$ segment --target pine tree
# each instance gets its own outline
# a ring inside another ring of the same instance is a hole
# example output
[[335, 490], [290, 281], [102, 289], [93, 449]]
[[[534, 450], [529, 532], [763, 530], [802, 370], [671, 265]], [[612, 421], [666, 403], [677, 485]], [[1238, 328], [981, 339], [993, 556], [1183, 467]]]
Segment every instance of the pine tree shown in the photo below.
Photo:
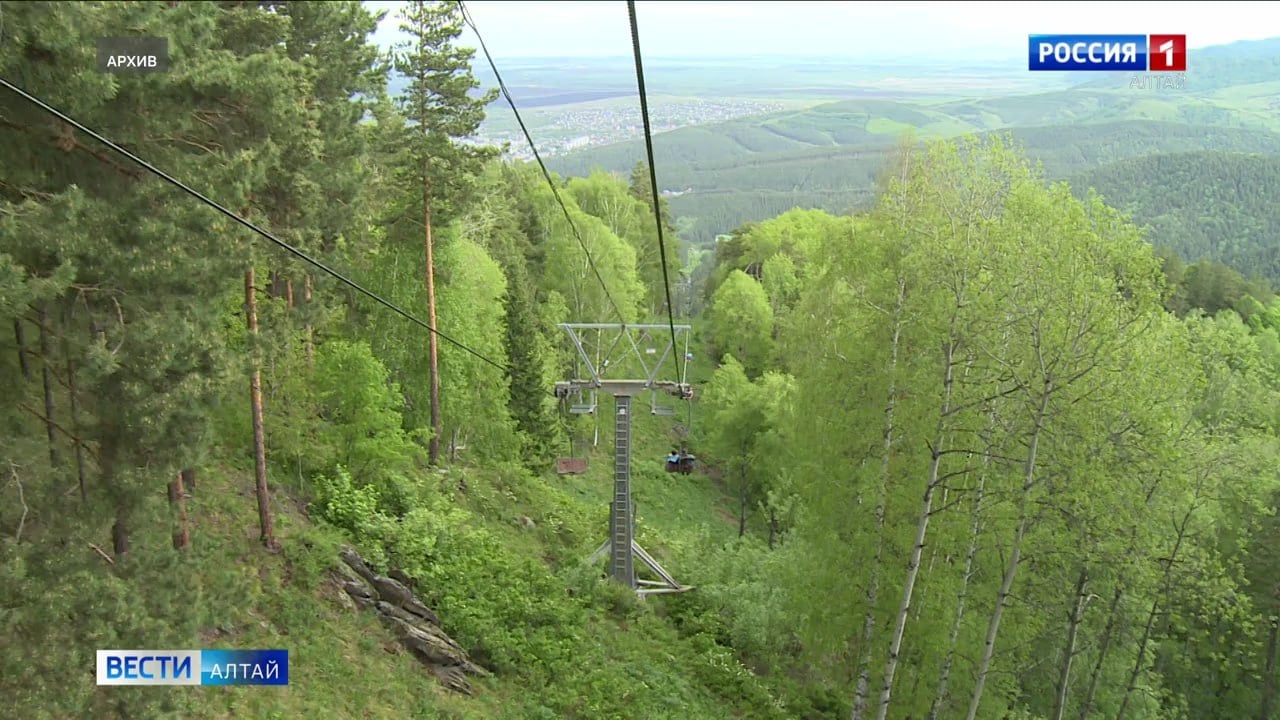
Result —
[[[425, 255], [425, 282], [428, 305], [428, 324], [437, 325], [433, 228], [449, 216], [486, 157], [492, 157], [493, 150], [459, 142], [474, 136], [483, 119], [485, 106], [498, 96], [493, 90], [477, 98], [470, 95], [479, 85], [469, 66], [475, 51], [453, 45], [462, 30], [461, 10], [455, 3], [411, 1], [402, 13], [402, 29], [411, 39], [396, 46], [392, 56], [394, 69], [410, 81], [400, 104], [411, 123], [403, 150], [420, 189], [420, 214]], [[429, 338], [430, 421], [432, 428], [429, 450], [429, 463], [438, 465], [442, 430], [437, 336], [433, 332]]]

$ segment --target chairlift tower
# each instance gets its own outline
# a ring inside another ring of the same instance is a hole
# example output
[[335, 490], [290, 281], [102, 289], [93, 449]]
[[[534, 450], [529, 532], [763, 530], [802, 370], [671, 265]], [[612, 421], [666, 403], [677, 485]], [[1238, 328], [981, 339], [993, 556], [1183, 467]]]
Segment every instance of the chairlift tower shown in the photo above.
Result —
[[[589, 396], [593, 401], [579, 406], [589, 405], [595, 411], [594, 397], [597, 391], [607, 392], [615, 398], [614, 436], [614, 491], [611, 504], [609, 537], [588, 561], [594, 564], [608, 552], [611, 577], [637, 592], [641, 597], [651, 594], [683, 592], [694, 588], [681, 585], [635, 541], [634, 508], [631, 496], [631, 433], [633, 410], [632, 397], [651, 393], [651, 415], [673, 415], [674, 407], [657, 405], [657, 393], [665, 393], [686, 400], [692, 398], [692, 388], [682, 380], [678, 382], [657, 380], [660, 368], [675, 350], [675, 339], [668, 336], [672, 326], [655, 324], [583, 323], [560, 324], [569, 336], [589, 376], [556, 383], [555, 394], [560, 398]], [[602, 348], [607, 336], [613, 335], [612, 342], [596, 364], [583, 344], [584, 336], [594, 331]], [[639, 378], [610, 378], [611, 368], [627, 366], [623, 362], [633, 356], [643, 376]], [[636, 578], [636, 558], [660, 580], [643, 580]], [[676, 339], [683, 334], [687, 346], [690, 329], [689, 325], [674, 325]]]

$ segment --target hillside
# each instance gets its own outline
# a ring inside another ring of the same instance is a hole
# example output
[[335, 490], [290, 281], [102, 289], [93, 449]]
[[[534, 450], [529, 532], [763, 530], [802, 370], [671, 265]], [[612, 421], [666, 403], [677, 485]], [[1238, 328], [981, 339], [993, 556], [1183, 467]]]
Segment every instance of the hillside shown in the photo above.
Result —
[[[661, 247], [649, 225], [652, 189], [601, 176], [560, 191], [534, 167], [503, 162], [460, 142], [474, 133], [483, 109], [467, 103], [468, 63], [454, 47], [423, 44], [416, 60], [451, 68], [449, 107], [375, 101], [391, 73], [367, 41], [376, 20], [358, 1], [302, 4], [6, 4], [0, 77], [20, 78], [26, 90], [225, 204], [256, 233], [50, 116], [44, 108], [4, 89], [0, 138], [0, 445], [0, 714], [32, 719], [398, 718], [469, 720], [732, 718], [779, 720], [812, 714], [828, 694], [781, 655], [763, 659], [789, 672], [765, 676], [722, 612], [733, 577], [726, 555], [767, 546], [757, 509], [726, 503], [717, 474], [668, 475], [662, 462], [678, 422], [699, 443], [687, 417], [639, 416], [632, 435], [636, 539], [684, 583], [707, 590], [647, 602], [585, 561], [608, 534], [612, 471], [608, 396], [593, 419], [572, 415], [552, 394], [553, 383], [577, 375], [577, 354], [559, 324], [662, 317], [663, 255], [681, 257], [674, 232]], [[109, 649], [283, 649], [290, 652], [290, 687], [99, 687], [95, 651]], [[138, 33], [189, 40], [181, 72], [113, 76], [93, 69], [94, 37]], [[437, 645], [423, 645], [421, 624], [382, 624], [411, 605], [393, 584], [379, 588], [379, 615], [353, 604], [335, 576], [341, 546], [351, 546], [375, 570], [414, 591]], [[601, 436], [586, 475], [561, 478], [554, 469], [572, 434], [581, 440]], [[460, 27], [453, 3], [411, 5], [407, 17]], [[715, 367], [693, 362], [688, 380], [702, 383]], [[440, 161], [426, 184], [420, 159]], [[453, 141], [421, 130], [450, 127]], [[639, 373], [635, 359], [614, 367]]]
[[[1128, 122], [1153, 122], [1227, 128], [1280, 129], [1274, 114], [1225, 106], [1227, 102], [1144, 92], [1069, 91], [925, 104], [887, 100], [849, 100], [818, 105], [804, 110], [773, 113], [721, 123], [677, 129], [654, 136], [654, 153], [659, 165], [674, 168], [661, 179], [668, 190], [684, 190], [685, 182], [679, 168], [686, 163], [720, 169], [751, 165], [787, 154], [811, 158], [846, 147], [890, 143], [908, 130], [921, 137], [944, 137], [998, 129], [1028, 127], [1070, 127], [1079, 124], [1110, 124]], [[612, 170], [629, 169], [644, 156], [644, 142], [630, 141], [574, 152], [552, 159], [552, 168], [562, 174], [584, 174], [596, 167]], [[729, 179], [722, 187], [744, 191]]]
[[[191, 542], [182, 555], [171, 554], [162, 496], [147, 504], [148, 522], [135, 538], [135, 553], [151, 555], [151, 562], [131, 566], [125, 580], [103, 575], [111, 567], [84, 541], [111, 533], [109, 527], [82, 523], [65, 553], [29, 557], [23, 573], [5, 564], [0, 605], [9, 610], [6, 638], [16, 642], [60, 647], [40, 667], [78, 680], [91, 668], [94, 646], [287, 648], [291, 656], [290, 688], [208, 688], [166, 696], [131, 688], [93, 688], [92, 683], [40, 685], [33, 667], [11, 664], [0, 654], [0, 688], [25, 718], [108, 717], [117, 712], [145, 719], [176, 711], [184, 718], [388, 718], [522, 720], [533, 717], [565, 717], [575, 705], [593, 719], [625, 697], [630, 708], [646, 708], [645, 717], [723, 717], [721, 709], [767, 696], [767, 689], [743, 686], [730, 650], [705, 639], [680, 637], [670, 620], [655, 615], [656, 602], [667, 605], [662, 614], [702, 623], [699, 602], [661, 599], [642, 608], [634, 599], [594, 586], [578, 566], [605, 535], [611, 454], [607, 440], [592, 455], [588, 475], [546, 479], [465, 466], [420, 474], [415, 482], [440, 487], [453, 511], [411, 531], [438, 549], [429, 573], [409, 565], [425, 601], [441, 613], [443, 627], [470, 651], [474, 661], [498, 672], [492, 679], [472, 679], [473, 698], [447, 692], [369, 611], [356, 607], [339, 586], [339, 548], [354, 543], [348, 531], [327, 520], [322, 505], [310, 503], [315, 491], [273, 472], [279, 554], [266, 553], [244, 528], [255, 520], [252, 457], [214, 457], [198, 471], [186, 505]], [[734, 536], [733, 506], [705, 475], [671, 476], [656, 470], [667, 445], [666, 428], [646, 418], [636, 423], [636, 498], [641, 541], [685, 582], [710, 578], [693, 548], [703, 543], [721, 544]], [[537, 669], [555, 659], [519, 660], [527, 653], [545, 653], [556, 644], [574, 648], [554, 679]], [[398, 552], [395, 544], [381, 546], [363, 537], [356, 545], [367, 558]], [[43, 523], [28, 522], [27, 542], [46, 542]], [[19, 603], [27, 593], [43, 596], [37, 615]], [[43, 624], [56, 617], [72, 618], [59, 628]], [[8, 530], [14, 518], [4, 511], [0, 518]], [[548, 558], [551, 568], [528, 561]]]
[[[689, 218], [687, 239], [702, 243], [747, 221], [764, 219], [794, 207], [814, 207], [837, 213], [866, 206], [873, 190], [875, 178], [894, 147], [887, 141], [862, 147], [816, 148], [797, 153], [763, 154], [740, 160], [680, 164], [659, 160], [661, 183], [692, 191], [669, 199], [674, 214]], [[1248, 152], [1280, 154], [1280, 134], [1265, 131], [1149, 121], [1126, 121], [1094, 124], [1014, 128], [1007, 131], [1052, 178], [1065, 179], [1107, 162], [1153, 154], [1198, 151]]]
[[[815, 628], [809, 641], [851, 664], [838, 681], [855, 697], [852, 717], [867, 718], [891, 703], [889, 718], [1227, 720], [1276, 717], [1275, 651], [1280, 642], [1275, 506], [1280, 490], [1274, 466], [1280, 447], [1280, 299], [1210, 261], [1186, 266], [1155, 255], [1138, 230], [1095, 198], [1080, 200], [1061, 185], [1044, 183], [1008, 145], [934, 142], [894, 173], [901, 180], [878, 198], [877, 213], [851, 217], [797, 210], [763, 221], [717, 244], [708, 286], [707, 332], [724, 361], [704, 393], [717, 453], [742, 459], [744, 485], [794, 527], [777, 552], [790, 558], [772, 571], [780, 593], [820, 599], [797, 620]], [[1230, 619], [1249, 615], [1270, 625], [1264, 632]], [[772, 592], [756, 592], [753, 607], [770, 608]], [[762, 628], [789, 626], [761, 611]]]
[[[463, 4], [411, 1], [400, 10], [415, 47], [386, 63], [368, 39], [378, 20], [362, 2], [318, 3], [6, 3], [0, 77], [20, 77], [23, 92], [0, 91], [0, 693], [4, 717], [38, 720], [383, 720], [1063, 720], [1276, 720], [1280, 642], [1280, 296], [1219, 264], [1161, 256], [1117, 209], [1043, 179], [1023, 150], [987, 134], [971, 144], [936, 138], [890, 163], [882, 145], [840, 147], [858, 174], [893, 173], [866, 214], [789, 210], [708, 247], [689, 248], [648, 170], [556, 179], [472, 142], [483, 115], [462, 34]], [[1192, 223], [1197, 206], [1233, 202], [1241, 221], [1204, 235], [1265, 241], [1271, 227], [1247, 224], [1276, 181], [1268, 156], [1173, 156], [1152, 167], [1117, 165], [1125, 152], [1178, 143], [1267, 145], [1256, 130], [1142, 122], [1091, 125], [1039, 127], [1022, 136], [1054, 174], [1112, 168], [1096, 182], [1118, 193], [1152, 173], [1177, 180], [1136, 199]], [[286, 649], [288, 687], [264, 683], [280, 665], [221, 661], [193, 681], [212, 687], [127, 687], [99, 651]], [[95, 38], [135, 33], [183, 40], [171, 72], [106, 74], [93, 68]], [[926, 124], [934, 116], [893, 105], [835, 105], [837, 114], [871, 128], [871, 112]], [[810, 175], [776, 191], [848, 193], [810, 163]], [[384, 94], [390, 77], [424, 77], [399, 104]], [[680, 475], [663, 460], [671, 452], [696, 454], [695, 471]], [[805, 171], [793, 148], [778, 153], [779, 169]]]
[[1108, 203], [1131, 214], [1136, 223], [1151, 226], [1151, 242], [1177, 251], [1185, 260], [1214, 259], [1249, 275], [1256, 274], [1280, 284], [1280, 207], [1275, 200], [1280, 194], [1280, 157], [1215, 151], [1144, 156], [1112, 163], [1072, 176], [1069, 181], [1079, 194], [1094, 187]]
[[[1090, 170], [1095, 164], [1149, 154], [1210, 150], [1275, 153], [1280, 122], [1280, 83], [1268, 68], [1280, 62], [1280, 39], [1197, 49], [1189, 61], [1196, 64], [1184, 90], [1130, 89], [1128, 75], [1107, 75], [1064, 90], [958, 100], [858, 99], [821, 104], [804, 110], [772, 113], [721, 123], [678, 129], [655, 136], [655, 156], [663, 189], [688, 193], [672, 198], [672, 209], [685, 219], [692, 241], [704, 242], [747, 221], [758, 220], [793, 207], [815, 207], [837, 212], [865, 205], [874, 172], [899, 136], [908, 131], [923, 139], [1011, 129], [1054, 178]], [[565, 175], [583, 175], [595, 167], [626, 172], [645, 155], [642, 143], [633, 141], [585, 149], [551, 159], [551, 168]]]

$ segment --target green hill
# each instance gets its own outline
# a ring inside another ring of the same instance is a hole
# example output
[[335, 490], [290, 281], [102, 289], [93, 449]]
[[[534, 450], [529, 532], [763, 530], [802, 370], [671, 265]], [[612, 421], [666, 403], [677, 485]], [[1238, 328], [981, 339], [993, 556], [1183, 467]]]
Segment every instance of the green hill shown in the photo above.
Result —
[[[958, 125], [947, 114], [909, 103], [870, 99], [860, 99], [822, 104], [802, 111], [784, 111], [702, 126], [687, 127], [659, 134], [655, 137], [655, 160], [664, 173], [660, 180], [668, 187], [682, 188], [679, 172], [686, 166], [709, 162], [714, 167], [732, 165], [754, 156], [775, 156], [836, 147], [886, 143], [906, 129], [921, 128], [930, 134], [950, 134], [980, 129], [963, 123]], [[550, 161], [551, 168], [563, 174], [581, 176], [598, 167], [613, 170], [629, 169], [646, 155], [642, 141], [629, 141], [596, 147], [558, 157]]]
[[1153, 155], [1111, 163], [1071, 177], [1071, 184], [1081, 194], [1094, 187], [1108, 203], [1131, 214], [1136, 223], [1151, 226], [1151, 242], [1173, 249], [1190, 262], [1204, 258], [1220, 261], [1248, 275], [1259, 275], [1280, 283], [1280, 208], [1274, 200], [1280, 193], [1280, 156], [1217, 152], [1191, 152]]
[[1076, 89], [1030, 95], [955, 102], [937, 106], [937, 110], [959, 121], [987, 129], [1033, 125], [1058, 125], [1136, 120], [1147, 120], [1233, 127], [1276, 128], [1276, 118], [1261, 116], [1250, 110], [1238, 108], [1225, 101], [1192, 97], [1176, 91], [1157, 91], [1128, 88], [1128, 76], [1121, 82], [1111, 81], [1106, 90]]
[[[870, 200], [876, 174], [882, 168], [893, 146], [886, 140], [873, 145], [818, 148], [789, 153], [760, 154], [736, 160], [679, 164], [658, 162], [661, 181], [669, 187], [689, 188], [693, 191], [669, 199], [673, 213], [687, 218], [687, 239], [700, 243], [749, 221], [770, 217], [793, 207], [814, 207], [837, 213], [864, 206]], [[1110, 123], [1014, 128], [1007, 131], [1052, 178], [1067, 178], [1108, 162], [1156, 154], [1205, 151], [1280, 153], [1280, 134], [1258, 130], [1148, 121], [1127, 121]]]
[[[1148, 121], [1242, 128], [1280, 130], [1280, 114], [1273, 112], [1277, 97], [1276, 72], [1258, 74], [1254, 65], [1280, 62], [1264, 54], [1273, 43], [1241, 44], [1201, 50], [1210, 67], [1188, 77], [1186, 91], [1130, 89], [1127, 78], [1110, 74], [1068, 90], [935, 103], [863, 99], [822, 104], [805, 110], [775, 113], [660, 133], [655, 140], [656, 159], [661, 167], [703, 162], [736, 164], [755, 154], [802, 152], [815, 148], [879, 143], [910, 129], [922, 136], [951, 136], [970, 132], [1026, 126], [1054, 126], [1135, 121]], [[577, 176], [597, 167], [624, 170], [643, 157], [643, 142], [630, 141], [591, 148], [553, 159], [554, 170]], [[679, 180], [664, 177], [670, 187], [680, 187]]]
[[[603, 717], [585, 709], [610, 707], [609, 695], [626, 695], [649, 716], [720, 717], [765, 695], [730, 654], [714, 642], [681, 638], [672, 624], [626, 595], [576, 579], [573, 568], [607, 532], [607, 508], [612, 466], [610, 440], [604, 437], [587, 475], [547, 479], [472, 467], [424, 473], [415, 481], [448, 488], [450, 515], [416, 528], [416, 542], [437, 548], [429, 576], [419, 576], [418, 594], [440, 612], [443, 628], [496, 676], [471, 680], [473, 697], [450, 693], [378, 622], [376, 613], [356, 607], [338, 585], [338, 549], [352, 539], [318, 518], [319, 508], [287, 474], [272, 472], [280, 554], [266, 553], [245, 526], [254, 520], [252, 457], [222, 451], [197, 473], [199, 483], [186, 503], [192, 544], [182, 554], [170, 551], [163, 496], [156, 492], [134, 539], [135, 552], [150, 554], [148, 561], [128, 564], [121, 579], [107, 573], [126, 563], [104, 561], [83, 539], [110, 535], [110, 527], [80, 514], [73, 547], [49, 537], [47, 523], [28, 518], [22, 540], [46, 546], [13, 565], [4, 545], [1, 600], [12, 641], [52, 649], [39, 665], [1, 664], [0, 689], [30, 718], [102, 717], [195, 718], [333, 718], [510, 719], [578, 716], [544, 713], [583, 704], [582, 717]], [[685, 583], [701, 575], [701, 564], [691, 553], [696, 543], [723, 543], [736, 535], [732, 504], [706, 475], [670, 476], [655, 468], [669, 441], [662, 425], [645, 417], [635, 425], [635, 487], [640, 541]], [[93, 647], [148, 646], [287, 648], [291, 656], [289, 688], [191, 688], [200, 692], [162, 695], [151, 688], [94, 688]], [[557, 644], [573, 648], [571, 677], [529, 679], [518, 653], [545, 653]], [[367, 559], [405, 550], [364, 539], [358, 549]], [[77, 679], [74, 683], [39, 682], [43, 673]], [[8, 509], [0, 517], [7, 533], [17, 524]], [[18, 598], [45, 595], [37, 610]], [[644, 677], [649, 687], [631, 688], [635, 677]], [[696, 608], [696, 599], [665, 608]], [[564, 582], [579, 583], [566, 595]]]
[[[898, 137], [908, 130], [925, 139], [1009, 129], [1052, 177], [1064, 177], [1088, 170], [1100, 164], [1149, 154], [1200, 151], [1280, 153], [1280, 69], [1280, 38], [1195, 50], [1185, 90], [1130, 89], [1128, 74], [1107, 74], [1067, 90], [940, 102], [857, 99], [666, 132], [654, 137], [659, 180], [666, 189], [689, 192], [671, 198], [672, 211], [684, 217], [690, 240], [702, 243], [747, 221], [763, 219], [796, 206], [839, 212], [865, 204], [875, 173]], [[643, 142], [631, 141], [592, 148], [551, 159], [551, 168], [565, 175], [583, 175], [595, 168], [625, 172], [645, 156]]]

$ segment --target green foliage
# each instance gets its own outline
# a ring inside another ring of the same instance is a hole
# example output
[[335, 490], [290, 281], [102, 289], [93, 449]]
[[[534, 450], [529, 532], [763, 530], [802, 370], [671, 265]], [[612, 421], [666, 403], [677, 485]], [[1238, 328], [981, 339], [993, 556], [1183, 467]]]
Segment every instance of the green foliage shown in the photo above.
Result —
[[[1109, 164], [1072, 178], [1071, 183], [1080, 190], [1096, 188], [1110, 204], [1132, 214], [1135, 223], [1151, 226], [1150, 242], [1171, 248], [1187, 260], [1213, 259], [1250, 276], [1280, 281], [1280, 253], [1273, 239], [1280, 235], [1280, 214], [1271, 201], [1280, 187], [1280, 157], [1215, 151], [1146, 156]], [[1216, 282], [1206, 279], [1197, 281], [1188, 276], [1189, 292], [1196, 293], [1195, 285]], [[1197, 265], [1207, 273], [1213, 268]]]
[[519, 432], [521, 451], [526, 462], [535, 467], [541, 467], [550, 460], [558, 429], [554, 411], [554, 400], [548, 390], [558, 378], [559, 358], [555, 352], [562, 333], [554, 324], [562, 319], [556, 298], [544, 298], [535, 275], [535, 249], [521, 226], [522, 201], [527, 199], [512, 168], [504, 164], [490, 165], [482, 179], [483, 195], [457, 223], [459, 235], [477, 245], [499, 266], [506, 285], [501, 298], [505, 336], [503, 345], [510, 374], [510, 389], [507, 401], [511, 418]]
[[[785, 718], [767, 687], [738, 661], [730, 648], [676, 637], [626, 590], [572, 570], [556, 575], [536, 560], [513, 552], [475, 516], [446, 499], [428, 501], [395, 521], [378, 513], [376, 491], [355, 489], [341, 477], [330, 484], [324, 514], [359, 540], [362, 553], [382, 566], [398, 566], [417, 579], [425, 601], [446, 618], [447, 630], [479, 661], [508, 681], [539, 688], [538, 694], [514, 700], [510, 717], [629, 717], [637, 711], [648, 717], [681, 717], [693, 710], [715, 716], [719, 703], [730, 702], [742, 707], [747, 717]], [[639, 638], [655, 633], [663, 636], [653, 650]], [[619, 630], [615, 620], [632, 625], [629, 632]]]
[[[450, 337], [486, 358], [505, 357], [506, 312], [504, 298], [508, 291], [506, 280], [499, 265], [481, 245], [468, 239], [458, 238], [443, 244], [436, 256], [443, 287], [439, 301], [439, 328]], [[508, 373], [449, 342], [440, 348], [441, 400], [446, 433], [455, 432], [462, 445], [479, 459], [500, 459], [512, 457], [518, 449], [514, 444], [513, 427], [508, 407], [509, 387]]]
[[365, 344], [331, 340], [319, 349], [314, 379], [320, 412], [327, 422], [321, 426], [311, 463], [327, 472], [336, 467], [349, 469], [351, 482], [380, 488], [380, 496], [389, 503], [388, 509], [396, 514], [407, 510], [409, 499], [408, 477], [416, 454], [415, 447], [404, 430], [398, 408], [398, 389], [388, 379], [388, 373]]
[[[1273, 454], [1243, 433], [1274, 434], [1263, 425], [1199, 425], [1230, 407], [1266, 424], [1269, 391], [1245, 390], [1236, 372], [1271, 374], [1268, 295], [1259, 291], [1245, 326], [1234, 313], [1193, 323], [1236, 323], [1220, 346], [1236, 359], [1198, 362], [1206, 350], [1159, 309], [1168, 272], [1131, 226], [1094, 196], [1078, 204], [1065, 186], [1046, 187], [1004, 144], [993, 143], [906, 149], [901, 174], [888, 180], [878, 212], [854, 224], [852, 237], [809, 230], [811, 274], [778, 341], [798, 350], [787, 357], [797, 390], [759, 389], [760, 397], [796, 397], [761, 414], [733, 414], [728, 398], [751, 398], [752, 387], [738, 364], [727, 360], [706, 391], [708, 451], [759, 432], [761, 417], [789, 419], [795, 425], [771, 439], [755, 434], [756, 456], [778, 459], [759, 474], [795, 500], [793, 530], [776, 553], [787, 560], [737, 584], [727, 613], [763, 633], [734, 636], [735, 646], [775, 658], [785, 642], [800, 642], [809, 667], [836, 653], [844, 662], [827, 668], [823, 681], [852, 688], [865, 650], [875, 703], [889, 645], [876, 628], [906, 626], [892, 694], [895, 712], [925, 715], [935, 703], [945, 716], [963, 712], [976, 692], [969, 674], [950, 669], [948, 692], [934, 696], [941, 672], [992, 635], [1007, 651], [995, 653], [978, 717], [1013, 711], [1053, 717], [1059, 666], [1016, 678], [998, 668], [1029, 665], [1038, 656], [1061, 656], [1075, 575], [1085, 566], [1089, 591], [1105, 599], [1115, 589], [1131, 601], [1085, 613], [1077, 634], [1108, 638], [1109, 654], [1081, 648], [1065, 701], [1068, 715], [1087, 702], [1113, 713], [1122, 704], [1139, 716], [1213, 716], [1208, 704], [1230, 702], [1237, 716], [1258, 702], [1255, 685], [1218, 698], [1190, 691], [1189, 668], [1213, 665], [1226, 685], [1259, 667], [1259, 649], [1247, 642], [1255, 613], [1237, 602], [1228, 621], [1225, 598], [1239, 595], [1248, 545], [1270, 493], [1254, 472]], [[746, 227], [719, 256], [729, 282], [752, 282], [741, 270], [758, 230]], [[1216, 462], [1230, 462], [1233, 481], [1218, 480], [1231, 500], [1207, 501], [1204, 469]], [[792, 640], [758, 612], [766, 607], [804, 619]], [[1223, 638], [1223, 651], [1187, 654], [1186, 644], [1199, 633]], [[1041, 426], [1054, 428], [1031, 462], [1025, 450]], [[996, 615], [1003, 579], [1021, 600]], [[1157, 618], [1147, 635], [1114, 636], [1119, 625], [1141, 625]], [[1154, 689], [1155, 702], [1129, 688], [1133, 665], [1139, 681]], [[1028, 568], [1005, 564], [1014, 547], [1034, 560]], [[1216, 517], [1235, 517], [1230, 534], [1203, 524]], [[1056, 375], [1065, 386], [1038, 396], [1032, 391]], [[870, 573], [879, 573], [879, 597], [867, 606]], [[1049, 515], [1024, 513], [1029, 505], [1055, 508]], [[884, 492], [884, 526], [879, 525], [877, 492]], [[918, 551], [909, 574], [898, 563]], [[985, 488], [986, 502], [974, 502], [975, 487]], [[790, 588], [779, 595], [762, 595], [766, 587]], [[945, 376], [959, 380], [944, 396]], [[923, 452], [954, 447], [947, 456]], [[1158, 514], [1176, 523], [1147, 522]], [[769, 299], [784, 296], [779, 281]]]
[[733, 270], [715, 293], [709, 313], [709, 330], [719, 354], [740, 358], [747, 372], [756, 375], [762, 372], [773, 351], [773, 316], [765, 290], [752, 278], [740, 270]]
[[[621, 321], [632, 322], [641, 314], [645, 293], [637, 268], [637, 251], [612, 231], [606, 222], [581, 210], [568, 192], [559, 192], [573, 222], [572, 228], [550, 188], [546, 186], [536, 168], [526, 166], [516, 171], [517, 183], [527, 197], [526, 235], [541, 259], [541, 287], [545, 293], [558, 293], [569, 305], [570, 321], [583, 322], [615, 317], [618, 312], [622, 313]], [[609, 301], [609, 296], [617, 306], [616, 313]]]
[[[447, 459], [437, 468], [421, 467], [429, 390], [423, 328], [260, 245], [233, 223], [53, 126], [31, 106], [15, 103], [0, 124], [0, 311], [8, 336], [0, 351], [0, 615], [0, 692], [21, 717], [777, 718], [846, 716], [879, 706], [893, 717], [1059, 717], [1200, 718], [1257, 717], [1278, 688], [1274, 664], [1280, 439], [1280, 298], [1227, 266], [1268, 273], [1270, 159], [1199, 153], [1119, 162], [1158, 151], [1278, 149], [1261, 116], [1246, 117], [1202, 97], [1180, 102], [1089, 91], [919, 105], [865, 99], [671, 134], [663, 182], [693, 192], [656, 200], [642, 164], [561, 183], [572, 228], [538, 170], [469, 144], [491, 96], [478, 95], [455, 4], [411, 2], [404, 15], [412, 38], [382, 65], [367, 38], [378, 22], [358, 2], [251, 4], [6, 4], [0, 72], [185, 179], [414, 314], [425, 318], [426, 230], [432, 230], [439, 330], [485, 358], [444, 342], [439, 356]], [[609, 398], [576, 428], [603, 432], [585, 476], [553, 476], [546, 468], [563, 431], [549, 389], [571, 366], [557, 322], [642, 319], [665, 310], [655, 200], [674, 277], [683, 253], [675, 236], [736, 230], [686, 259], [711, 304], [695, 335], [697, 404], [677, 429], [645, 416], [632, 427], [638, 541], [694, 591], [644, 602], [580, 562], [601, 541], [610, 495]], [[95, 648], [110, 647], [288, 647], [297, 659], [289, 692], [183, 694], [96, 690], [85, 678]], [[331, 570], [348, 543], [380, 571], [404, 570], [452, 637], [495, 673], [465, 699], [441, 690], [370, 615], [344, 604]], [[141, 33], [171, 38], [171, 72], [115, 77], [91, 71], [93, 38]], [[269, 553], [257, 542], [249, 377], [261, 379], [268, 501], [283, 548]], [[1218, 259], [1187, 264], [1156, 252], [1117, 208], [1043, 179], [1073, 174], [1115, 160], [1089, 177], [1176, 251]], [[1027, 152], [994, 135], [950, 143], [888, 142], [906, 124], [942, 136], [1054, 117], [1094, 122], [1017, 130]], [[662, 473], [660, 451], [677, 440], [698, 454], [706, 474]], [[409, 93], [394, 102], [383, 92], [390, 72], [409, 78]], [[795, 206], [870, 208], [852, 219]], [[1166, 177], [1182, 194], [1154, 193], [1146, 175]], [[1210, 59], [1207, 78], [1245, 71]], [[258, 330], [245, 332], [250, 289]]]
[[[604, 222], [613, 234], [624, 241], [634, 250], [640, 278], [644, 284], [647, 309], [650, 314], [665, 312], [665, 302], [661, 259], [654, 225], [652, 206], [647, 203], [651, 192], [636, 198], [634, 185], [630, 187], [619, 177], [595, 171], [587, 178], [573, 178], [567, 185], [568, 192], [583, 211]], [[674, 277], [679, 268], [678, 238], [668, 224], [663, 241], [667, 244], [668, 274]], [[647, 188], [647, 170], [644, 177]]]

